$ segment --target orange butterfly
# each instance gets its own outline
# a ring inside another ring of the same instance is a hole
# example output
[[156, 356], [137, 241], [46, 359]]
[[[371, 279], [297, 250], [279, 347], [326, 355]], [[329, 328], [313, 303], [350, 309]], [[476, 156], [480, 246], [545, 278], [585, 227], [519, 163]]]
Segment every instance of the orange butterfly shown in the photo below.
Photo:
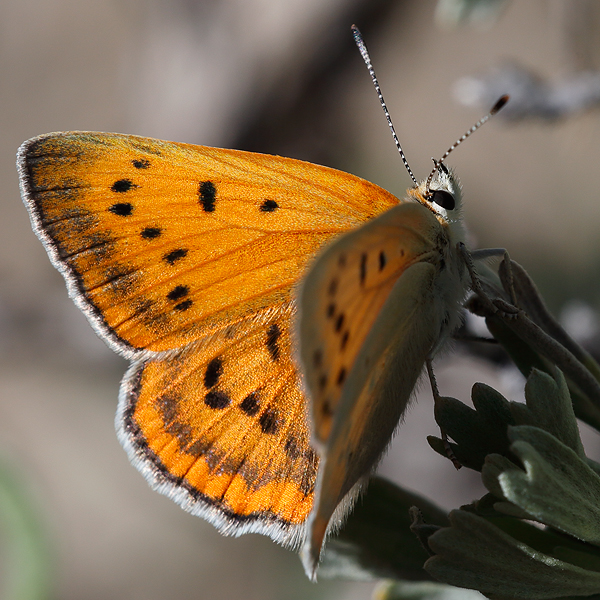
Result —
[[[154, 489], [171, 497], [189, 512], [204, 517], [225, 534], [262, 533], [290, 548], [304, 543], [303, 558], [308, 575], [314, 577], [324, 537], [345, 510], [385, 448], [407, 404], [422, 368], [459, 324], [461, 305], [468, 288], [467, 270], [457, 245], [464, 239], [459, 182], [443, 163], [448, 153], [506, 103], [504, 96], [485, 117], [447, 151], [426, 180], [410, 190], [404, 203], [378, 186], [346, 173], [292, 159], [115, 134], [80, 132], [53, 133], [28, 140], [19, 148], [18, 163], [22, 194], [35, 229], [57, 269], [65, 276], [70, 295], [108, 345], [132, 362], [122, 382], [116, 422], [118, 435], [131, 460]], [[359, 32], [353, 33], [369, 69], [391, 128], [391, 122]]]

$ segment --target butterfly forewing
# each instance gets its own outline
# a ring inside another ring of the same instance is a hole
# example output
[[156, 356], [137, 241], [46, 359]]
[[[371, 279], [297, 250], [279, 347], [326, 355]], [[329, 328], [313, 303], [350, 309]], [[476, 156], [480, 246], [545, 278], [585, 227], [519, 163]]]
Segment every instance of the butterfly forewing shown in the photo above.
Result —
[[444, 253], [447, 249], [447, 237], [444, 228], [429, 209], [420, 204], [408, 202], [396, 207], [361, 228], [338, 239], [319, 257], [304, 284], [300, 298], [300, 353], [312, 402], [313, 428], [324, 459], [320, 469], [309, 535], [304, 551], [305, 564], [309, 573], [313, 572], [330, 520], [340, 503], [371, 470], [385, 449], [405, 409], [424, 364], [438, 339], [443, 327], [444, 311], [436, 310], [435, 281], [444, 266]]
[[25, 143], [19, 156], [23, 188], [37, 229], [55, 262], [70, 282], [71, 292], [96, 326], [119, 348], [161, 350], [175, 348], [204, 335], [207, 329], [290, 299], [290, 289], [304, 271], [312, 255], [329, 239], [392, 206], [398, 200], [374, 185], [347, 174], [289, 159], [118, 135], [73, 133], [44, 136]]
[[422, 206], [411, 201], [400, 205], [361, 228], [342, 237], [324, 251], [305, 280], [300, 297], [300, 337], [301, 359], [311, 397], [315, 439], [322, 444], [327, 442], [338, 403], [347, 380], [354, 366], [356, 358], [393, 287], [406, 269], [418, 261], [435, 261], [440, 257], [436, 245], [440, 225], [430, 212]]

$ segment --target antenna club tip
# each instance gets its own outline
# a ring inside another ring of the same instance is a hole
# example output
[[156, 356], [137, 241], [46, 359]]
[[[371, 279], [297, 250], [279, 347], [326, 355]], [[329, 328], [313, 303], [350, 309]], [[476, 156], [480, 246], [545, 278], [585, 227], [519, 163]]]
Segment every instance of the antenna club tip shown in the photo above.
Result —
[[353, 36], [355, 40], [362, 40], [362, 36], [358, 28], [354, 23], [351, 27], [351, 31]]
[[490, 116], [492, 116], [499, 112], [506, 104], [509, 100], [510, 96], [508, 94], [504, 94], [506, 95], [501, 96], [494, 105], [490, 112]]

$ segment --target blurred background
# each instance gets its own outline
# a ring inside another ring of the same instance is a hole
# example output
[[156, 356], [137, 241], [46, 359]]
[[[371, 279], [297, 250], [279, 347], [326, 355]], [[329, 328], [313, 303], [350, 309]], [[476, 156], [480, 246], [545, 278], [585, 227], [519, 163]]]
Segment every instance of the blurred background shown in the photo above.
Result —
[[[20, 199], [14, 161], [19, 144], [34, 135], [63, 129], [111, 131], [291, 156], [349, 171], [402, 196], [410, 181], [397, 155], [369, 77], [349, 32], [353, 22], [362, 30], [405, 151], [418, 180], [429, 174], [432, 156], [438, 157], [506, 91], [514, 95], [512, 104], [450, 156], [463, 184], [466, 221], [475, 247], [504, 247], [534, 276], [549, 304], [577, 337], [592, 338], [597, 329], [596, 310], [600, 303], [600, 193], [596, 179], [600, 134], [598, 70], [600, 66], [600, 5], [593, 0], [508, 2], [461, 0], [1, 0], [0, 9], [0, 176], [1, 180], [0, 259], [0, 598], [45, 598], [61, 600], [199, 598], [311, 598], [368, 599], [374, 584], [324, 581], [314, 586], [305, 579], [298, 556], [255, 534], [237, 539], [221, 537], [211, 525], [187, 514], [167, 498], [151, 491], [119, 447], [113, 425], [119, 382], [127, 365], [100, 341], [67, 296], [62, 277], [54, 270], [32, 230]], [[386, 476], [450, 509], [482, 495], [478, 474], [460, 471], [429, 449], [424, 436], [437, 433], [429, 390], [424, 386], [380, 469]], [[522, 395], [522, 381], [512, 373], [460, 349], [437, 362], [441, 392], [467, 401], [472, 382], [484, 381], [516, 400]], [[585, 443], [591, 457], [600, 457], [598, 438], [586, 431]]]

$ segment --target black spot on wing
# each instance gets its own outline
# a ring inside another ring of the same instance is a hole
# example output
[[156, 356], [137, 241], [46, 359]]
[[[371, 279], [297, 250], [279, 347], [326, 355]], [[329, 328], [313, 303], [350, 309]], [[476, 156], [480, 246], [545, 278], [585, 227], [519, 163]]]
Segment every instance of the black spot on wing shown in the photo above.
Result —
[[218, 382], [220, 378], [223, 373], [223, 365], [221, 357], [214, 357], [208, 364], [205, 371], [204, 378], [204, 384], [206, 388], [211, 388], [215, 386]]
[[382, 271], [385, 267], [387, 262], [387, 258], [384, 252], [380, 250], [379, 257], [379, 271]]
[[246, 415], [251, 416], [256, 415], [260, 407], [260, 401], [258, 392], [254, 391], [247, 395], [241, 403], [240, 408]]
[[137, 159], [132, 161], [133, 166], [137, 169], [146, 169], [150, 167], [150, 161], [146, 159]]
[[115, 203], [108, 208], [109, 211], [118, 216], [123, 216], [123, 217], [132, 215], [133, 209], [133, 205], [130, 203]]
[[111, 187], [111, 190], [116, 193], [125, 193], [134, 187], [137, 187], [131, 180], [127, 179], [123, 179], [115, 181]]
[[273, 323], [267, 331], [267, 338], [266, 345], [270, 355], [273, 360], [276, 361], [279, 359], [280, 353], [280, 349], [278, 343], [278, 341], [281, 335], [281, 331], [276, 323]]
[[183, 312], [187, 310], [191, 307], [193, 303], [192, 301], [188, 299], [174, 306], [174, 309], [180, 312]]
[[188, 254], [188, 250], [183, 248], [178, 248], [168, 253], [164, 256], [164, 260], [171, 265], [172, 265], [177, 261], [183, 258]]
[[274, 212], [279, 206], [277, 202], [271, 199], [265, 199], [261, 205], [260, 207], [260, 211], [263, 212]]
[[345, 317], [344, 313], [340, 313], [336, 319], [335, 324], [335, 330], [336, 332], [340, 332], [342, 328], [344, 323]]
[[142, 239], [154, 239], [160, 236], [162, 231], [161, 228], [157, 227], [147, 227], [142, 230], [141, 235]]
[[339, 283], [338, 279], [337, 278], [333, 278], [330, 282], [328, 288], [328, 293], [330, 296], [334, 296], [336, 294]]
[[367, 266], [367, 255], [368, 254], [364, 253], [361, 255], [360, 270], [360, 274], [359, 272], [360, 280], [360, 285], [364, 285], [366, 280]]
[[228, 395], [221, 391], [217, 390], [211, 390], [205, 395], [204, 402], [209, 408], [214, 409], [224, 409], [232, 402]]
[[347, 344], [349, 337], [349, 332], [347, 329], [342, 335], [340, 346], [340, 350], [344, 350]]
[[338, 373], [338, 375], [336, 381], [337, 385], [342, 385], [346, 378], [347, 373], [345, 367], [342, 367]]
[[259, 417], [259, 422], [262, 432], [266, 434], [275, 434], [279, 430], [280, 424], [278, 412], [273, 409], [269, 408]]
[[184, 285], [177, 285], [167, 294], [167, 298], [172, 301], [176, 301], [181, 299], [188, 295], [189, 291], [189, 287]]
[[204, 181], [199, 183], [199, 198], [204, 212], [215, 212], [216, 188], [214, 184], [210, 181]]

